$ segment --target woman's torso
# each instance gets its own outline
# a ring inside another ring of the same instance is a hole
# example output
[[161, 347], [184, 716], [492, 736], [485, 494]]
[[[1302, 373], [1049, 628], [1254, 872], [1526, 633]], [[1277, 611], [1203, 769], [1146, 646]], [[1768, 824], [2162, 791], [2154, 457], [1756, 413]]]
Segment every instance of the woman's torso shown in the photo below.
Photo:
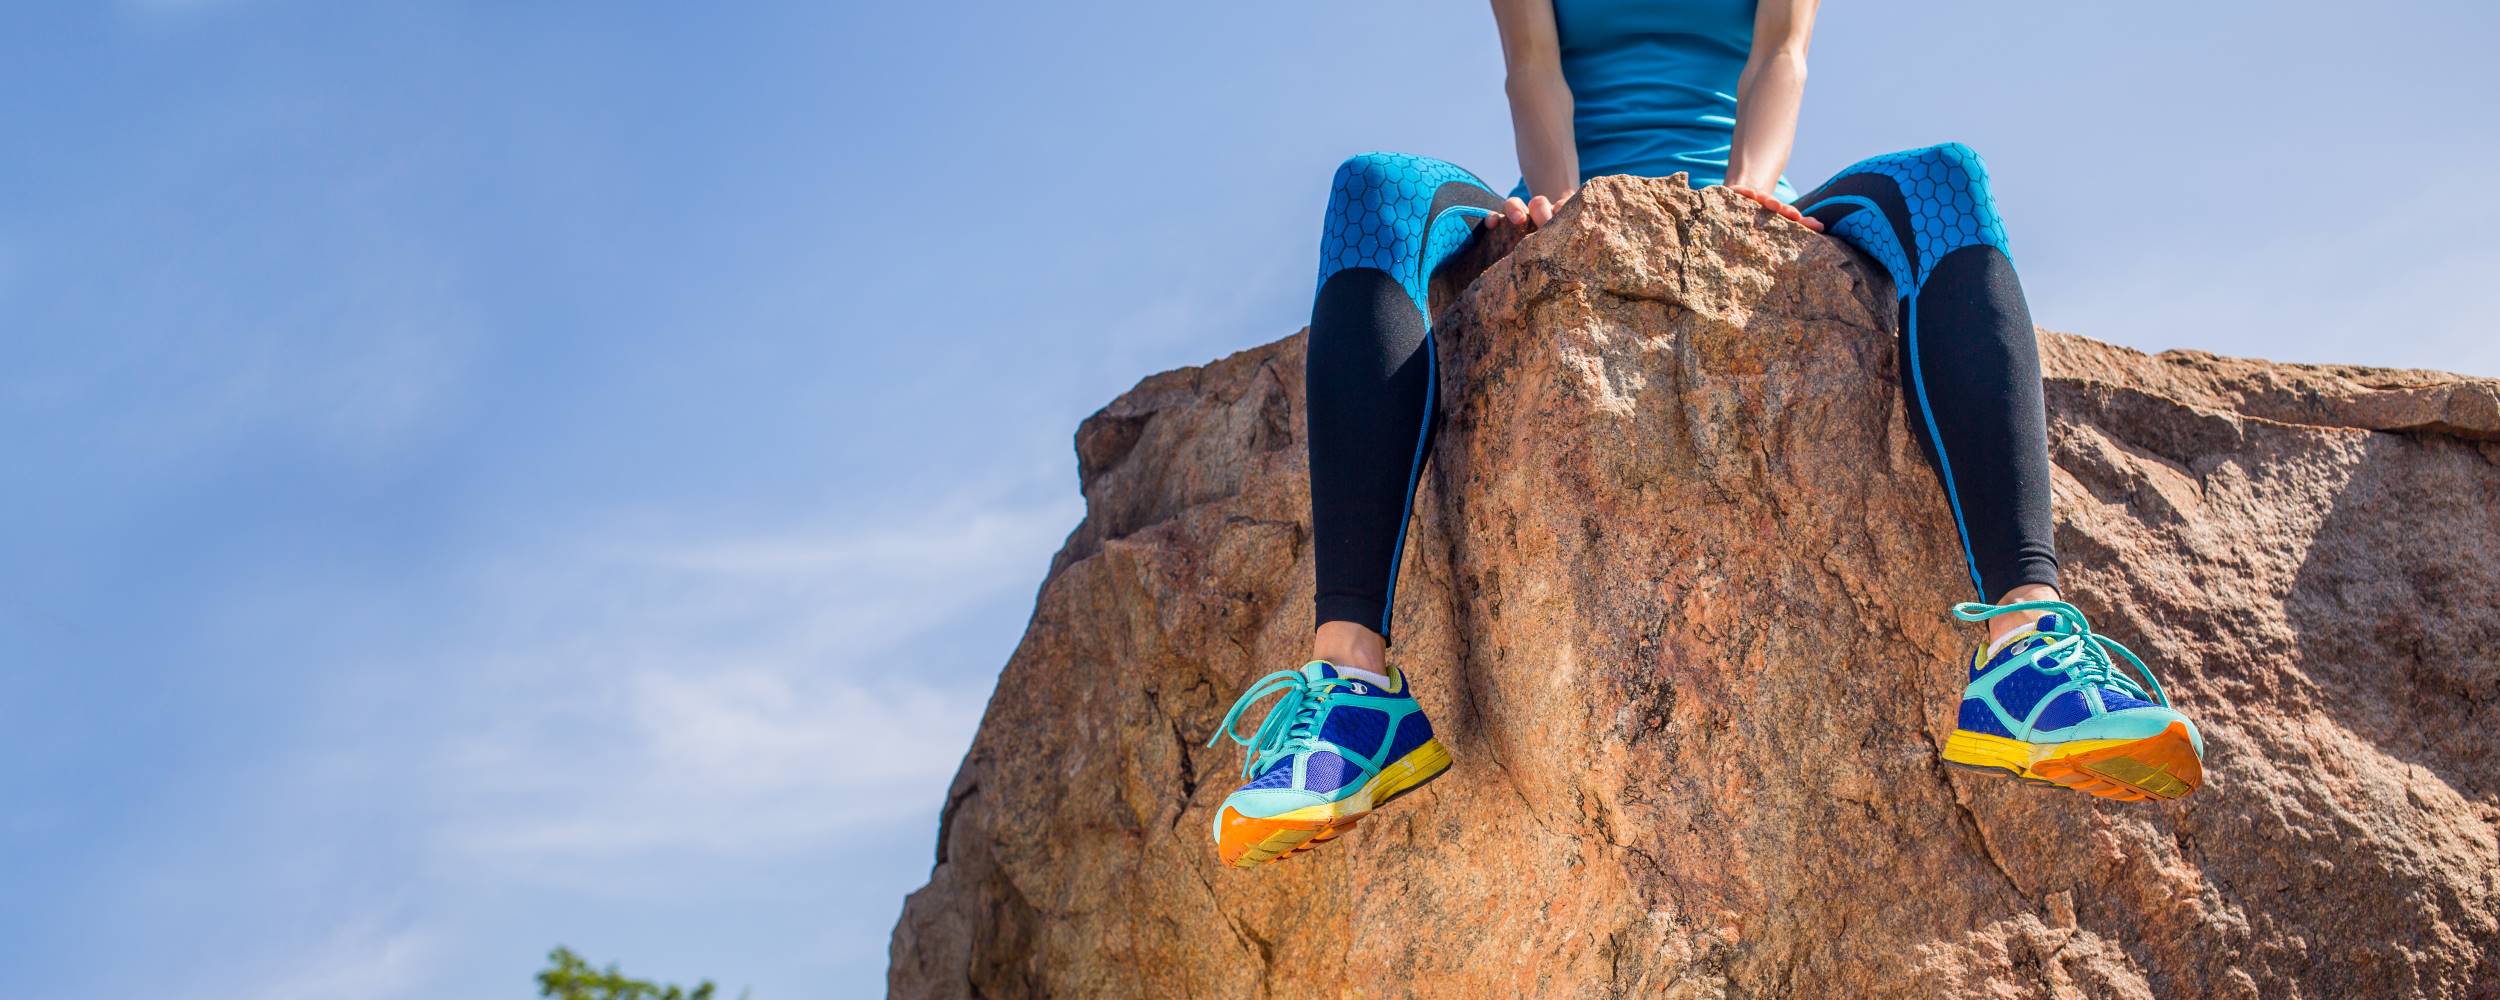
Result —
[[[1736, 89], [1752, 44], [1756, 0], [1553, 0], [1562, 70], [1574, 100], [1574, 131], [1582, 179], [1609, 174], [1659, 176], [1686, 171], [1695, 187], [1724, 182], [1736, 110]], [[1783, 178], [1780, 196], [1793, 197]]]

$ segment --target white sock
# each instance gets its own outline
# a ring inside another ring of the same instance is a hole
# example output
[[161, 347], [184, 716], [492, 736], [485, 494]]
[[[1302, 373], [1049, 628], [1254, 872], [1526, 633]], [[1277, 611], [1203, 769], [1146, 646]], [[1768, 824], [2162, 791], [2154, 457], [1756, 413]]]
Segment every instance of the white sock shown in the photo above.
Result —
[[1980, 658], [1982, 662], [1992, 659], [2001, 651], [2012, 643], [2030, 635], [2037, 631], [2037, 620], [1994, 641]]
[[1366, 681], [1384, 690], [1390, 690], [1393, 686], [1389, 678], [1380, 674], [1331, 662], [1331, 665], [1339, 676], [1353, 680]]

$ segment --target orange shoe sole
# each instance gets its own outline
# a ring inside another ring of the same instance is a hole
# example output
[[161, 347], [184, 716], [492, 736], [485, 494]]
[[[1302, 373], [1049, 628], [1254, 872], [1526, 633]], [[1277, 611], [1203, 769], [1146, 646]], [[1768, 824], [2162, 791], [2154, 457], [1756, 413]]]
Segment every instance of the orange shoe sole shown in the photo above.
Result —
[[2127, 743], [2044, 760], [2032, 765], [2032, 770], [2052, 782], [2097, 796], [2128, 801], [2169, 800], [2183, 797], [2202, 784], [2201, 760], [2184, 724], [2174, 722], [2161, 733]]
[[2119, 801], [2173, 800], [2184, 796], [2202, 784], [2201, 759], [2184, 724], [2174, 723], [2153, 736], [2127, 741], [2093, 740], [2045, 747], [1957, 729], [1949, 738], [1944, 755], [1946, 763], [2009, 776], [2035, 783], [2052, 784]]
[[1335, 839], [1374, 811], [1438, 778], [1451, 765], [1448, 753], [1436, 740], [1432, 740], [1387, 766], [1360, 791], [1345, 800], [1269, 818], [1247, 817], [1227, 806], [1221, 809], [1217, 835], [1219, 859], [1230, 866], [1249, 868], [1304, 852]]

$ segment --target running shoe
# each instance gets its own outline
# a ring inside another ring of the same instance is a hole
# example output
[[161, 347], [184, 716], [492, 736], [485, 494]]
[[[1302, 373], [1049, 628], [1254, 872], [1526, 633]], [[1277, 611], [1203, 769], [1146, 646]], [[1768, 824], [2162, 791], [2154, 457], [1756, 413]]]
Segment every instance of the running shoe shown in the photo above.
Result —
[[[1377, 808], [1429, 782], [1448, 769], [1451, 761], [1400, 672], [1393, 666], [1386, 677], [1341, 669], [1324, 661], [1313, 661], [1296, 670], [1272, 672], [1245, 691], [1227, 714], [1221, 732], [1207, 743], [1211, 748], [1227, 736], [1247, 748], [1243, 776], [1252, 779], [1229, 795], [1215, 814], [1213, 833], [1221, 861], [1237, 867], [1253, 867], [1330, 840]], [[1281, 694], [1253, 735], [1245, 739], [1234, 730], [1243, 713], [1260, 701]]]
[[[1974, 654], [1957, 724], [1942, 753], [1945, 762], [2061, 786], [2116, 800], [2177, 799], [2201, 784], [2201, 737], [2192, 721], [2174, 709], [2151, 669], [2127, 647], [2094, 631], [2079, 610], [2062, 601], [2031, 601], [1998, 605], [1966, 603], [1953, 607], [1954, 616], [1969, 623], [2027, 610], [2046, 612], [2034, 625]], [[2133, 667], [2132, 674], [2118, 668], [2113, 652]]]

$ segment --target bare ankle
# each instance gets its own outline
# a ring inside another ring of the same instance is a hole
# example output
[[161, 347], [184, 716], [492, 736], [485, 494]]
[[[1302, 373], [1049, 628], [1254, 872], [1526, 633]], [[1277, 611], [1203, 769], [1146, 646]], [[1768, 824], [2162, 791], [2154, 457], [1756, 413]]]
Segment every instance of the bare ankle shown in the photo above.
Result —
[[[2027, 611], [1998, 616], [1989, 620], [1988, 638], [1991, 645], [2003, 638], [2030, 627], [2042, 616], [2041, 612]], [[2001, 605], [2021, 602], [2063, 600], [2056, 587], [2042, 584], [2027, 584], [2010, 589], [1993, 602]]]
[[1358, 624], [1342, 621], [1330, 621], [1320, 625], [1315, 632], [1312, 658], [1379, 674], [1385, 674], [1385, 640], [1379, 633]]

